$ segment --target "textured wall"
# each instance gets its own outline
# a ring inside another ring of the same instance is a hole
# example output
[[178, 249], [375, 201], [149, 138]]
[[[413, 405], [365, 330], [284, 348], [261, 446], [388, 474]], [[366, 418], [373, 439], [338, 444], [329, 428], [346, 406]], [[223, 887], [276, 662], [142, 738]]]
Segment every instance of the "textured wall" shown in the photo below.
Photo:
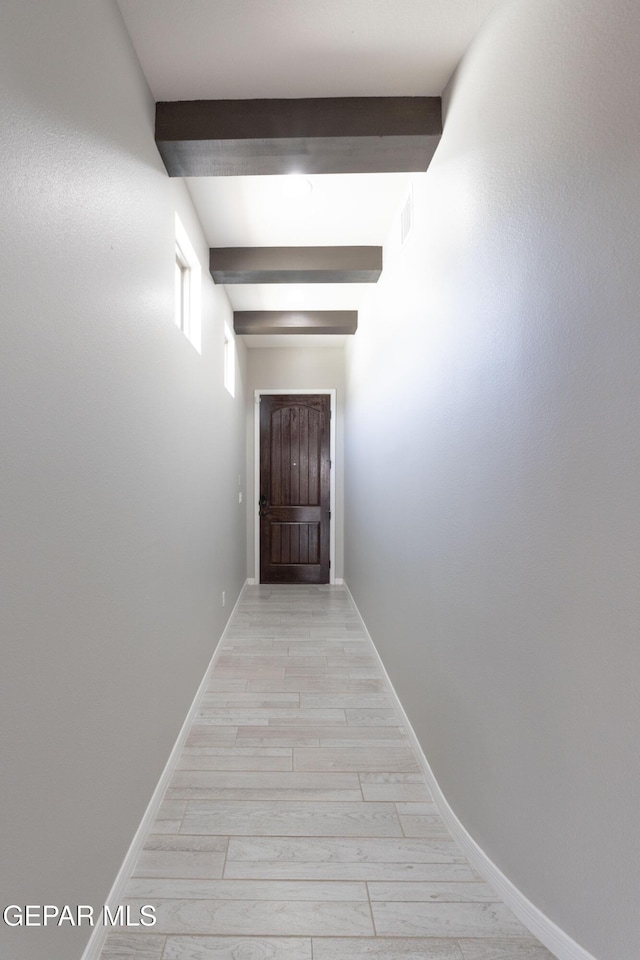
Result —
[[336, 505], [335, 510], [336, 564], [335, 577], [343, 578], [344, 539], [344, 395], [345, 356], [343, 347], [321, 348], [252, 348], [247, 351], [247, 482], [248, 490], [247, 517], [247, 576], [252, 579], [255, 575], [255, 517], [258, 497], [254, 489], [255, 449], [255, 389], [313, 389], [320, 388], [336, 390], [336, 458], [335, 471]]
[[386, 251], [385, 271], [348, 354], [346, 446], [346, 576], [448, 801], [480, 846], [534, 903], [600, 960], [636, 960], [640, 938], [637, 907], [640, 704], [640, 591], [640, 432], [639, 215], [640, 19], [637, 6], [626, 0], [513, 0], [492, 14], [450, 84], [444, 138], [428, 173], [415, 181], [415, 229], [402, 249], [395, 231]]
[[[173, 324], [174, 209], [188, 228], [196, 229], [186, 190], [166, 177], [153, 141], [153, 107], [114, 4], [79, 0], [7, 0], [3, 7], [0, 49], [2, 156], [0, 291], [1, 609], [2, 810], [0, 883], [4, 904], [102, 904], [145, 809], [244, 578], [244, 508], [238, 506], [238, 473], [244, 474], [244, 403], [242, 382], [235, 402], [222, 388], [223, 320], [231, 317], [226, 297], [203, 275], [203, 351], [200, 357]], [[12, 960], [71, 960], [80, 956], [90, 928], [9, 930], [1, 924], [2, 954]], [[201, 237], [193, 237], [206, 268], [206, 248]], [[227, 591], [227, 609], [221, 607], [221, 590]]]

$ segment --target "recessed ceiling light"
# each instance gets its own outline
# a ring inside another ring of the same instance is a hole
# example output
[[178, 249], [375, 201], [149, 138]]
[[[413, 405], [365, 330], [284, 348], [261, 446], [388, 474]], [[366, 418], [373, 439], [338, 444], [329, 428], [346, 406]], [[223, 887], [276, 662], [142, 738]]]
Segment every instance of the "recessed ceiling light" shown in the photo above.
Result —
[[313, 188], [311, 182], [303, 176], [298, 174], [292, 174], [284, 177], [282, 183], [282, 191], [285, 197], [292, 199], [301, 199], [309, 195]]

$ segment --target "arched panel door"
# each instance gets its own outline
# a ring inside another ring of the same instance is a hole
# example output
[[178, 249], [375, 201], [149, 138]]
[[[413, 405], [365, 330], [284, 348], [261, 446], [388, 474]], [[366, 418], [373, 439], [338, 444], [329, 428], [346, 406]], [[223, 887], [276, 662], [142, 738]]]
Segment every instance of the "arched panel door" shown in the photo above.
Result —
[[260, 406], [260, 583], [329, 583], [330, 529], [330, 400], [328, 395], [262, 395]]

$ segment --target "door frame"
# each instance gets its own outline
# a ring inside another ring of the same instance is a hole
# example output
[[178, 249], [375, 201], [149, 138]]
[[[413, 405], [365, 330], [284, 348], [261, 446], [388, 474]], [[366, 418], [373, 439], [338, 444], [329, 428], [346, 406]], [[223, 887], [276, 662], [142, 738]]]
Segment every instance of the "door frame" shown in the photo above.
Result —
[[258, 388], [254, 390], [254, 501], [253, 505], [254, 517], [254, 583], [260, 584], [260, 530], [257, 501], [260, 484], [260, 423], [259, 408], [261, 395], [330, 395], [330, 459], [331, 463], [330, 478], [330, 584], [336, 584], [335, 569], [335, 535], [336, 513], [335, 507], [336, 469], [336, 434], [337, 400], [335, 388], [293, 388]]

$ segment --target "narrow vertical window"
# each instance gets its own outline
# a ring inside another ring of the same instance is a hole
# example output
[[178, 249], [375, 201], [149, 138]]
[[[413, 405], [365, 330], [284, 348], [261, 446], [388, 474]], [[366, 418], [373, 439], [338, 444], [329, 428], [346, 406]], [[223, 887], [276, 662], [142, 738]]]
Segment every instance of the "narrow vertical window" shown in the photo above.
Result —
[[201, 352], [201, 326], [200, 303], [201, 267], [191, 242], [177, 214], [175, 219], [174, 318], [176, 324], [198, 352]]
[[191, 277], [189, 265], [180, 246], [176, 243], [175, 297], [175, 321], [180, 330], [188, 337], [189, 336], [190, 318], [189, 306], [190, 302], [190, 287]]
[[224, 328], [224, 386], [233, 398], [235, 396], [235, 343], [233, 335], [227, 323], [225, 323]]

